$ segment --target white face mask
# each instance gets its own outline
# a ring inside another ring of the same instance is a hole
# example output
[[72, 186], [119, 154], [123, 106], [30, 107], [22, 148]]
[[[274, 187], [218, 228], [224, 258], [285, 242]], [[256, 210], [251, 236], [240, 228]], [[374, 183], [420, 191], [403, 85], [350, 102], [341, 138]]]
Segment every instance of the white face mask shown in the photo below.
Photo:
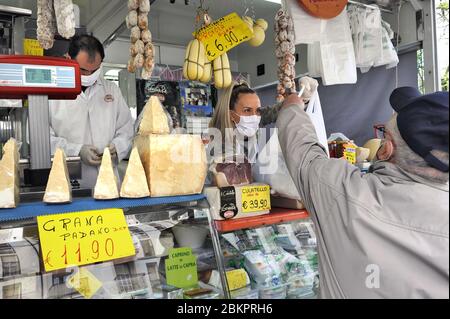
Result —
[[236, 124], [236, 128], [239, 133], [244, 136], [251, 137], [255, 136], [259, 128], [259, 125], [261, 120], [261, 116], [255, 115], [251, 116], [240, 116], [240, 122]]
[[102, 69], [101, 65], [95, 72], [90, 75], [86, 76], [85, 75], [81, 75], [81, 85], [84, 87], [89, 87], [95, 84], [95, 83], [98, 79], [101, 73]]

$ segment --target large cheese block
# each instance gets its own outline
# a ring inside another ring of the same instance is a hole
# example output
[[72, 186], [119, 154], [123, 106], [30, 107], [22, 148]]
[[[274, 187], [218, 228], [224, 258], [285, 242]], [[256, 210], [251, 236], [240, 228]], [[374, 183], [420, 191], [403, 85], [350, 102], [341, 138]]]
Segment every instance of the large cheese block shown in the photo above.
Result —
[[135, 140], [135, 146], [139, 149], [139, 154], [145, 170], [151, 196], [155, 197], [197, 194], [202, 192], [207, 172], [207, 165], [206, 152], [200, 136], [176, 134], [178, 135], [159, 135], [137, 136]]
[[55, 152], [53, 162], [48, 181], [43, 201], [47, 203], [67, 203], [72, 201], [72, 191], [66, 160], [65, 154], [63, 150], [58, 147]]
[[130, 156], [129, 161], [123, 183], [121, 187], [120, 196], [126, 198], [141, 198], [150, 196], [150, 194], [144, 168], [140, 159], [139, 154], [137, 148], [133, 148]]
[[119, 197], [119, 191], [117, 179], [115, 175], [110, 153], [109, 148], [105, 148], [103, 155], [101, 164], [98, 176], [94, 190], [94, 198], [100, 200], [106, 200], [115, 199]]
[[15, 139], [11, 139], [3, 146], [3, 156], [0, 162], [0, 208], [15, 208], [19, 203], [19, 188], [20, 184], [19, 175], [19, 156], [18, 145]]
[[170, 130], [167, 116], [164, 110], [158, 97], [154, 96], [151, 96], [144, 108], [143, 112], [143, 117], [139, 127], [138, 135], [161, 134], [169, 134]]

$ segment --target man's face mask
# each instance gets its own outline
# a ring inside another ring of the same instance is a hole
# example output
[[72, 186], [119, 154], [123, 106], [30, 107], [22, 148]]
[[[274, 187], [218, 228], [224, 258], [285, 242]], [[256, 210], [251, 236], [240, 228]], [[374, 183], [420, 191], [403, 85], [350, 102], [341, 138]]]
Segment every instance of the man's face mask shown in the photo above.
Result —
[[96, 71], [89, 75], [81, 75], [81, 83], [83, 87], [89, 87], [95, 84], [95, 83], [98, 79], [101, 73], [102, 69], [101, 65]]
[[251, 137], [255, 136], [259, 128], [259, 125], [261, 120], [261, 116], [255, 115], [251, 115], [253, 116], [240, 116], [240, 122], [236, 124], [236, 128], [239, 134], [240, 134], [247, 137]]

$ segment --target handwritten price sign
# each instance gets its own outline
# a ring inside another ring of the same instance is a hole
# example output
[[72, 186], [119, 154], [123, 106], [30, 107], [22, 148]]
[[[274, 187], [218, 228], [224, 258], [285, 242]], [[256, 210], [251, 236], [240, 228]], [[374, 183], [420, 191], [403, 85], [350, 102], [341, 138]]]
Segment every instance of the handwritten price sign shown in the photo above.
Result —
[[45, 55], [44, 54], [44, 51], [42, 47], [40, 45], [38, 40], [33, 39], [29, 39], [25, 38], [24, 40], [23, 38], [23, 47], [24, 55], [41, 56]]
[[208, 60], [212, 61], [223, 54], [240, 44], [249, 40], [253, 37], [253, 30], [241, 19], [237, 13], [232, 13], [212, 23], [208, 26], [201, 29], [194, 36], [205, 45]]
[[270, 194], [270, 186], [266, 185], [256, 185], [252, 186], [246, 186], [241, 189], [242, 195], [242, 209], [243, 213], [256, 212], [263, 211], [271, 209]]
[[37, 218], [40, 241], [44, 266], [46, 271], [52, 271], [69, 267], [85, 265], [127, 257], [135, 255], [135, 250], [125, 217], [122, 209], [108, 209], [110, 210], [90, 211], [67, 214], [40, 216]]

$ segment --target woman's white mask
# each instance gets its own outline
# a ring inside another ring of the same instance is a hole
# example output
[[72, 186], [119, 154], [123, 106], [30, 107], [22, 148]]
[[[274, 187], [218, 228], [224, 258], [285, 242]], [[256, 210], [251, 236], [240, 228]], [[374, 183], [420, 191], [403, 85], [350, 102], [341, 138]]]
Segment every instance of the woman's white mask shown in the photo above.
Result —
[[259, 128], [260, 122], [261, 120], [261, 116], [255, 115], [251, 116], [240, 116], [240, 122], [236, 124], [236, 128], [238, 132], [242, 135], [247, 137], [251, 137], [255, 136]]

